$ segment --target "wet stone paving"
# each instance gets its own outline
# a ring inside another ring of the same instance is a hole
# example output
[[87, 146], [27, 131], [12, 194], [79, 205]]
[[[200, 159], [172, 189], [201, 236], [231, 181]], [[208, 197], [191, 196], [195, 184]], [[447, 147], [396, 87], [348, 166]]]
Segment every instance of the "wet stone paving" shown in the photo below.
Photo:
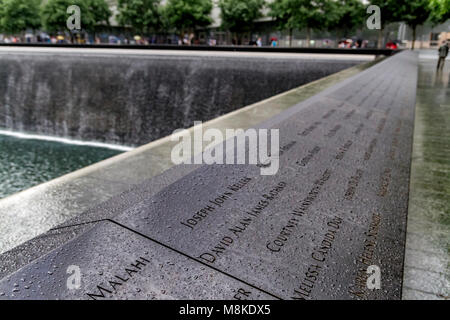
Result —
[[402, 299], [424, 299], [428, 300], [445, 299], [450, 299], [450, 153], [450, 89], [449, 85], [450, 65], [448, 58], [446, 62], [446, 67], [441, 71], [436, 71], [437, 51], [424, 51], [420, 52], [418, 83], [412, 163], [406, 249]]

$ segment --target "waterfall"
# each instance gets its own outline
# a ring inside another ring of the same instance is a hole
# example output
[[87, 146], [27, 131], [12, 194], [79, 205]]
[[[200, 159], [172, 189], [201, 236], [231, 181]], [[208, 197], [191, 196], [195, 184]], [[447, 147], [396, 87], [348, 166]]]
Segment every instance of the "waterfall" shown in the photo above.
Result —
[[261, 56], [245, 57], [231, 56], [206, 56], [118, 55], [99, 55], [64, 53], [54, 53], [40, 54], [29, 52], [20, 54], [0, 53], [0, 129], [79, 140], [134, 146], [141, 145], [170, 134], [178, 128], [191, 126], [195, 120], [206, 121], [245, 106], [360, 63], [356, 58], [333, 60], [329, 58], [314, 59], [296, 58], [269, 58]]

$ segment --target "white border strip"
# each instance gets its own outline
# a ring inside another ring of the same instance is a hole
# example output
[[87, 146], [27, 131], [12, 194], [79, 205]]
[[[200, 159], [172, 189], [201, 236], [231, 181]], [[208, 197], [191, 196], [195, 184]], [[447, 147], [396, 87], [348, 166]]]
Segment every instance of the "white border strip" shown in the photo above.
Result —
[[129, 151], [135, 148], [130, 147], [111, 144], [96, 142], [83, 141], [57, 137], [43, 135], [31, 134], [10, 131], [4, 130], [0, 130], [0, 135], [9, 136], [22, 139], [35, 140], [48, 141], [55, 142], [72, 145], [87, 146], [95, 147], [104, 148], [122, 151]]

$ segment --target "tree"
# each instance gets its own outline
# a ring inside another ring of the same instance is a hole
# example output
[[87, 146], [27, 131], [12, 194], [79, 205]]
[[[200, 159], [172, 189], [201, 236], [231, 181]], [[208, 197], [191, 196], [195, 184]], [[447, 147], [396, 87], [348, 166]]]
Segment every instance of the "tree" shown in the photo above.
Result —
[[40, 28], [40, 19], [39, 12], [40, 0], [1, 0], [0, 5], [0, 27], [4, 32], [12, 34], [16, 33], [20, 33], [28, 29], [32, 29], [34, 30]]
[[2, 22], [3, 12], [3, 7], [4, 9], [3, 1], [5, 0], [0, 0], [0, 33], [3, 32]]
[[365, 17], [365, 8], [360, 0], [336, 0], [336, 7], [335, 9], [337, 13], [336, 19], [330, 21], [329, 26], [329, 30], [336, 30], [337, 35], [343, 37], [348, 37], [348, 34], [354, 31], [357, 27], [361, 27], [364, 25]]
[[381, 15], [381, 27], [378, 34], [378, 47], [379, 49], [383, 48], [383, 38], [385, 27], [390, 23], [398, 21], [402, 21], [399, 18], [399, 12], [405, 0], [372, 0], [369, 2], [373, 5], [377, 5], [380, 9]]
[[263, 16], [261, 11], [264, 6], [265, 0], [219, 0], [219, 7], [221, 11], [222, 27], [236, 34], [238, 39], [238, 43], [241, 43], [242, 33], [247, 31], [251, 31], [254, 26], [254, 21]]
[[[71, 5], [69, 0], [48, 0], [48, 2], [43, 5], [41, 9], [41, 15], [43, 24], [45, 29], [50, 32], [55, 32], [64, 30], [66, 27], [66, 23], [68, 16], [66, 12], [67, 7]], [[82, 24], [85, 22], [82, 19]], [[73, 3], [77, 5], [79, 3]]]
[[84, 0], [86, 1], [89, 14], [92, 16], [93, 24], [94, 28], [100, 24], [104, 24], [109, 25], [109, 18], [110, 18], [112, 14], [109, 8], [109, 7], [108, 3], [104, 0]]
[[413, 34], [412, 47], [412, 51], [414, 48], [416, 37], [416, 32], [417, 26], [421, 25], [427, 21], [430, 15], [431, 11], [429, 4], [429, 0], [404, 0], [398, 2], [400, 6], [399, 12], [397, 12], [399, 20], [404, 21], [407, 25], [411, 27]]
[[196, 28], [209, 26], [212, 22], [212, 18], [210, 16], [213, 6], [211, 0], [169, 0], [165, 8], [164, 12], [169, 26], [177, 30], [183, 39], [185, 32], [193, 33]]
[[292, 38], [292, 29], [302, 29], [306, 28], [307, 38], [307, 46], [309, 46], [311, 37], [311, 30], [321, 30], [325, 29], [336, 19], [338, 14], [335, 1], [331, 0], [318, 0], [314, 1], [306, 0], [276, 0], [269, 5], [270, 10], [270, 14], [274, 19], [280, 29], [289, 30], [290, 38]]
[[431, 23], [435, 26], [436, 25], [444, 23], [449, 19], [450, 19], [450, 0], [430, 0], [429, 3], [431, 11], [430, 18]]
[[269, 14], [275, 21], [277, 28], [282, 31], [287, 29], [289, 32], [289, 46], [292, 47], [292, 35], [293, 29], [298, 28], [300, 24], [298, 22], [295, 18], [295, 13], [290, 10], [290, 7], [293, 7], [293, 0], [276, 0], [268, 4], [269, 10], [270, 8]]
[[67, 28], [66, 24], [69, 16], [67, 12], [67, 8], [72, 5], [76, 5], [79, 6], [81, 13], [81, 27], [85, 30], [94, 32], [100, 23], [109, 23], [108, 21], [111, 14], [108, 5], [105, 0], [49, 0], [41, 7], [41, 15], [43, 24], [46, 30], [50, 32], [56, 32], [65, 30]]
[[134, 30], [143, 34], [152, 30], [159, 30], [162, 24], [161, 17], [160, 0], [119, 0], [118, 5], [118, 9], [119, 13], [118, 20], [120, 24], [124, 26], [127, 25], [131, 26]]

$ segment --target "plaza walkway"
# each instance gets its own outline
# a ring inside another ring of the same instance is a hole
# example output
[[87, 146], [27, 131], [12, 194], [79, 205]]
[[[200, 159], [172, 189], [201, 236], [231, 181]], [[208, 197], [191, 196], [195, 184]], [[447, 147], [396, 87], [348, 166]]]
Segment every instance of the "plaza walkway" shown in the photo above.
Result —
[[449, 85], [450, 59], [447, 59], [445, 69], [441, 72], [436, 72], [437, 52], [431, 51], [424, 51], [419, 54], [420, 59], [415, 119], [414, 141], [412, 162], [410, 195], [405, 260], [403, 291], [403, 299], [450, 299], [450, 269], [449, 265], [450, 245], [450, 89]]

